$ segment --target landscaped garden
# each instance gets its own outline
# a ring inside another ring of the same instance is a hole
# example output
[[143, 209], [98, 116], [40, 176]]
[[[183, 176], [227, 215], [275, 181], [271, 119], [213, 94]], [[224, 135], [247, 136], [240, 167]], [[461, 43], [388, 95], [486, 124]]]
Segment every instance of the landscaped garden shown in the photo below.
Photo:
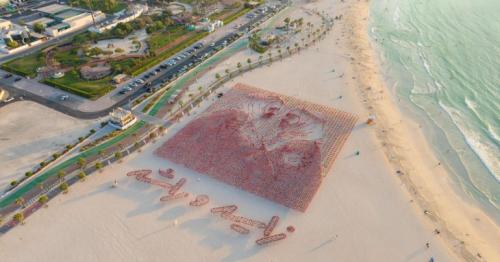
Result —
[[91, 99], [96, 99], [110, 91], [114, 89], [114, 87], [111, 83], [111, 76], [106, 77], [102, 79], [96, 80], [88, 80], [82, 79], [79, 73], [75, 70], [68, 71], [63, 77], [59, 78], [48, 78], [43, 81], [45, 83], [59, 88], [66, 91], [85, 97]]
[[0, 67], [5, 70], [24, 76], [31, 77], [35, 77], [37, 73], [37, 69], [45, 65], [45, 61], [42, 53], [34, 53], [36, 54], [29, 55], [18, 59], [12, 60], [8, 62], [1, 65]]
[[114, 13], [122, 10], [126, 8], [127, 4], [122, 0], [70, 0], [69, 3], [72, 6], [95, 10], [99, 10], [106, 13]]
[[[133, 76], [138, 75], [208, 35], [208, 32], [187, 30], [187, 22], [175, 21], [167, 11], [162, 13], [148, 16], [142, 16], [130, 22], [117, 24], [114, 28], [103, 33], [87, 32], [74, 36], [70, 42], [59, 46], [52, 46], [34, 54], [4, 63], [1, 67], [8, 71], [33, 78], [37, 76], [44, 83], [90, 99], [96, 99], [112, 90], [115, 86], [111, 81], [114, 76], [123, 73]], [[213, 15], [227, 23], [246, 13], [251, 9], [240, 6], [236, 7], [231, 6]], [[94, 9], [111, 10], [124, 2], [123, 1], [90, 1]], [[88, 1], [71, 1], [73, 5], [86, 6]]]

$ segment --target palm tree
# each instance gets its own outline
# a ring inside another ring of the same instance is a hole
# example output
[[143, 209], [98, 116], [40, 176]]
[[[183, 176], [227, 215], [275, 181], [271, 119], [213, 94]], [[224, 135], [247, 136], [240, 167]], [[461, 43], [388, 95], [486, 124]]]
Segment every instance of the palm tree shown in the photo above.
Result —
[[80, 171], [78, 175], [78, 178], [82, 181], [84, 181], [86, 176], [85, 172], [81, 171]]
[[261, 55], [259, 55], [258, 60], [259, 60], [259, 64], [260, 64], [263, 58], [263, 56]]
[[272, 55], [271, 51], [268, 52], [269, 60], [271, 63], [272, 61]]
[[237, 65], [238, 70], [241, 72], [241, 68], [242, 66], [240, 62], [238, 62]]
[[122, 155], [121, 151], [117, 151], [117, 153], [116, 151], [114, 155], [116, 159], [120, 159], [122, 156]]
[[216, 73], [215, 76], [216, 80], [219, 80], [221, 77], [219, 73]]
[[97, 162], [95, 165], [96, 170], [100, 170], [103, 166], [104, 165], [100, 162]]
[[278, 52], [281, 59], [282, 57], [282, 53], [281, 49], [278, 49]]
[[104, 150], [102, 150], [102, 149], [98, 151], [98, 154], [101, 159], [103, 157], [105, 153]]
[[43, 191], [45, 187], [44, 188], [44, 184], [45, 183], [41, 182], [37, 184], [38, 188]]
[[60, 170], [57, 174], [58, 178], [62, 181], [60, 182], [64, 181], [64, 176], [65, 178], [66, 174], [64, 170]]
[[17, 213], [13, 216], [14, 221], [18, 222], [16, 223], [22, 223], [23, 225], [24, 221], [24, 214], [21, 212]]
[[60, 183], [59, 189], [65, 193], [69, 192], [68, 191], [69, 185], [65, 182], [61, 184]]
[[229, 69], [225, 69], [226, 76], [227, 74], [230, 78], [231, 77], [230, 72], [230, 70]]
[[15, 200], [15, 204], [22, 208], [25, 208], [25, 202], [24, 198], [20, 197]]
[[288, 46], [286, 47], [288, 54], [290, 54], [290, 46]]
[[294, 43], [294, 47], [299, 50], [300, 50], [299, 44], [298, 43]]
[[47, 195], [41, 195], [38, 199], [38, 201], [42, 206], [43, 204], [46, 208], [48, 206], [46, 205], [45, 204], [49, 201], [47, 200], [49, 200]]
[[247, 59], [248, 67], [251, 68], [251, 62], [252, 62], [250, 58]]
[[78, 164], [80, 168], [83, 168], [85, 166], [86, 162], [85, 158], [81, 157], [78, 159]]
[[201, 94], [203, 90], [203, 88], [204, 87], [200, 86], [198, 88], [199, 93]]

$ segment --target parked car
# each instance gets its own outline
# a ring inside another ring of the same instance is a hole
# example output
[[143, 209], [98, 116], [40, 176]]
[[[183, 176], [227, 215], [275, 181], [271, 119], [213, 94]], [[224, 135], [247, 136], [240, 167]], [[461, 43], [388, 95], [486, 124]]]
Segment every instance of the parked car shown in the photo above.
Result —
[[5, 75], [4, 78], [6, 79], [12, 77], [12, 74], [9, 73]]
[[16, 82], [20, 81], [21, 80], [23, 79], [21, 77], [17, 77], [13, 80]]

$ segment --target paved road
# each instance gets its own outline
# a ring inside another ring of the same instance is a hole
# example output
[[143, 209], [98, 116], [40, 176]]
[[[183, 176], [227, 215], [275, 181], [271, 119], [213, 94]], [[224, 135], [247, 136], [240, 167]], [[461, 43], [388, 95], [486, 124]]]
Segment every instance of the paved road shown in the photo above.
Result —
[[[94, 119], [108, 115], [111, 111], [117, 107], [126, 107], [130, 102], [146, 93], [158, 88], [162, 85], [175, 80], [175, 78], [183, 72], [182, 68], [186, 67], [190, 64], [194, 66], [200, 63], [199, 59], [208, 54], [204, 59], [207, 59], [219, 49], [225, 46], [224, 42], [229, 43], [237, 38], [234, 36], [239, 33], [245, 33], [270, 14], [260, 14], [259, 14], [237, 29], [227, 34], [215, 41], [215, 45], [206, 45], [198, 51], [192, 56], [179, 61], [176, 65], [167, 68], [159, 72], [155, 78], [149, 78], [144, 85], [139, 87], [132, 92], [128, 94], [123, 95], [116, 103], [109, 107], [104, 109], [92, 112], [87, 112], [76, 109], [62, 103], [56, 99], [49, 99], [41, 95], [18, 88], [14, 86], [13, 80], [0, 79], [0, 87], [6, 89], [9, 93], [24, 97], [22, 99], [33, 101], [47, 106], [53, 109], [74, 117], [84, 119]], [[193, 47], [189, 47], [178, 53], [182, 53]]]

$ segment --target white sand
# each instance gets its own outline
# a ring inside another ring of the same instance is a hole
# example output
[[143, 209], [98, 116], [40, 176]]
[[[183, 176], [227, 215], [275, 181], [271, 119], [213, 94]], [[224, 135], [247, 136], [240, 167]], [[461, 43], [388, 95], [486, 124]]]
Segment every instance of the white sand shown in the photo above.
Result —
[[81, 136], [87, 134], [96, 121], [82, 120], [76, 119], [30, 101], [20, 101], [0, 108], [0, 162], [2, 165], [2, 170], [0, 173], [0, 193], [10, 186], [11, 181], [17, 179], [22, 178], [27, 171], [31, 171], [33, 167], [50, 156], [54, 153], [63, 149], [66, 144], [73, 143]]
[[[317, 45], [299, 55], [248, 73], [232, 82], [240, 82], [321, 104], [332, 106], [359, 115], [362, 122], [372, 113], [377, 113], [377, 125], [370, 127], [360, 124], [355, 128], [306, 213], [296, 212], [162, 160], [152, 154], [157, 147], [188, 122], [186, 118], [157, 142], [146, 147], [143, 153], [128, 156], [123, 164], [116, 165], [70, 189], [70, 193], [59, 197], [49, 203], [49, 208], [36, 213], [27, 220], [27, 224], [16, 228], [0, 239], [0, 252], [3, 261], [128, 261], [348, 261], [428, 261], [431, 256], [437, 261], [460, 261], [453, 251], [448, 236], [434, 235], [433, 230], [441, 225], [432, 222], [424, 215], [415, 198], [397, 176], [394, 163], [389, 163], [384, 153], [388, 149], [381, 144], [386, 138], [377, 135], [383, 125], [392, 134], [397, 129], [396, 138], [404, 139], [410, 121], [398, 122], [402, 117], [386, 93], [380, 95], [377, 101], [363, 104], [358, 87], [366, 84], [360, 75], [372, 75], [378, 71], [371, 58], [366, 60], [363, 69], [350, 63], [349, 52], [361, 57], [365, 52], [352, 52], [347, 42], [343, 40], [335, 44], [343, 29], [351, 31], [351, 24], [346, 24], [347, 6], [356, 3], [358, 13], [352, 18], [362, 20], [367, 14], [366, 3], [351, 1], [342, 5], [340, 1], [321, 0], [307, 5], [316, 6], [332, 14], [344, 14], [344, 21], [336, 24], [333, 32]], [[481, 216], [481, 229], [471, 222], [468, 217], [484, 215], [478, 210], [462, 204], [454, 193], [444, 171], [433, 167], [432, 155], [419, 133], [410, 139], [396, 141], [404, 145], [405, 151], [392, 152], [392, 158], [406, 157], [404, 170], [412, 166], [412, 179], [419, 182], [418, 191], [435, 200], [431, 210], [440, 210], [453, 216], [442, 216], [452, 225], [462, 222], [466, 231], [483, 254], [495, 261], [493, 245], [499, 242], [487, 219]], [[275, 214], [282, 218], [276, 231], [283, 232], [287, 225], [295, 225], [296, 231], [285, 240], [264, 248], [259, 248], [253, 243], [260, 232], [253, 230], [249, 236], [240, 236], [229, 229], [230, 223], [210, 214], [209, 208], [226, 204], [238, 204], [240, 214], [265, 221]], [[173, 167], [179, 176], [189, 178], [184, 190], [194, 194], [208, 194], [211, 198], [209, 205], [199, 208], [188, 207], [188, 200], [180, 200], [173, 203], [160, 203], [159, 199], [164, 193], [161, 189], [138, 182], [124, 174], [128, 171], [143, 168], [156, 169]], [[375, 90], [382, 90], [381, 80], [370, 79]], [[118, 189], [109, 187], [116, 178], [119, 183]], [[242, 62], [240, 55], [226, 63]], [[220, 67], [209, 74], [222, 71], [227, 67]], [[484, 240], [478, 232], [492, 238]], [[358, 37], [364, 32], [361, 27], [353, 27], [360, 30]], [[438, 179], [428, 174], [441, 174]], [[425, 242], [430, 242], [430, 248], [426, 249]], [[194, 112], [200, 112], [206, 104]], [[353, 155], [359, 149], [360, 156]], [[454, 215], [463, 215], [463, 220]]]

